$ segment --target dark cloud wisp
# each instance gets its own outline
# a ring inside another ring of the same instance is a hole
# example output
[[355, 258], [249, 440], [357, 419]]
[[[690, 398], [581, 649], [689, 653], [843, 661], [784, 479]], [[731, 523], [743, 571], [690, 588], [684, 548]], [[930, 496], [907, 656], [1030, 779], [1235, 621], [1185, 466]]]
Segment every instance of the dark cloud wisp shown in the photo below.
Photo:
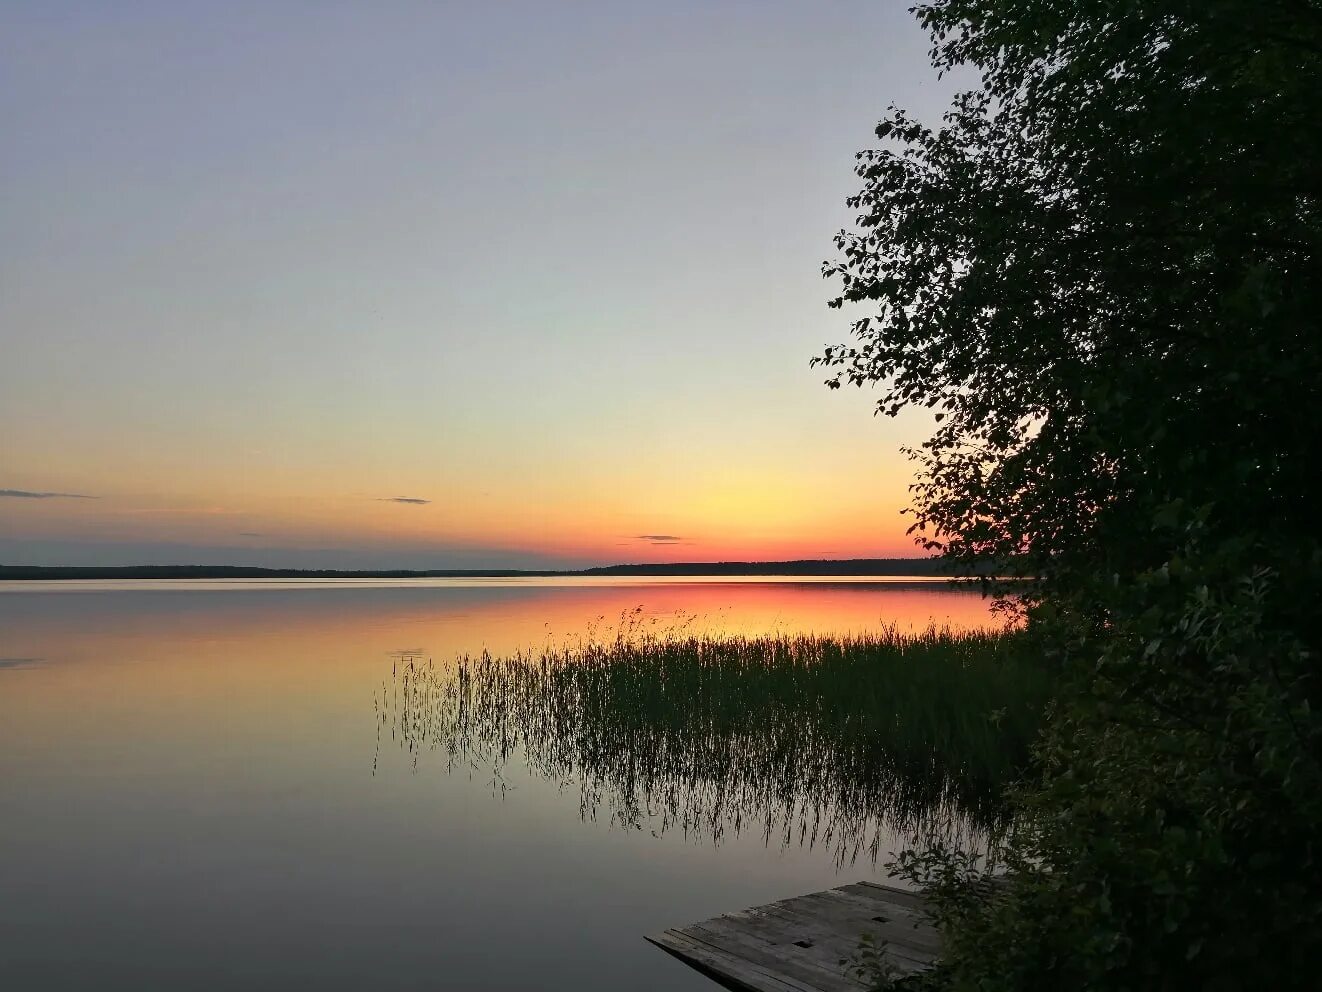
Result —
[[0, 658], [0, 670], [11, 669], [23, 669], [35, 667], [43, 663], [43, 659], [35, 657], [8, 657], [6, 658]]
[[378, 498], [378, 501], [384, 501], [410, 505], [426, 505], [433, 502], [429, 499], [413, 497], [393, 496], [395, 497], [386, 497]]
[[31, 499], [97, 499], [98, 497], [84, 494], [44, 491], [31, 491], [12, 489], [0, 489], [0, 497]]
[[645, 534], [643, 535], [636, 535], [634, 539], [655, 544], [666, 544], [679, 543], [685, 539], [680, 536], [664, 534]]

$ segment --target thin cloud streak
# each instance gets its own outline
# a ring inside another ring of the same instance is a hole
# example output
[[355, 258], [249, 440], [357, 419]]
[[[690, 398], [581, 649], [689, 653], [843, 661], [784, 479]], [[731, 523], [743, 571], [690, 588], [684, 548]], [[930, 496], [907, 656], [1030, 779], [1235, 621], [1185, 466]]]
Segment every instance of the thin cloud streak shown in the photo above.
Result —
[[394, 497], [386, 497], [378, 498], [378, 501], [383, 501], [411, 505], [426, 505], [432, 502], [430, 499], [396, 496]]
[[643, 535], [636, 535], [634, 539], [655, 544], [669, 544], [682, 542], [685, 539], [681, 536], [662, 534], [645, 534]]
[[28, 499], [98, 499], [99, 497], [83, 494], [43, 491], [29, 491], [13, 489], [0, 489], [0, 497]]
[[211, 507], [150, 507], [125, 509], [121, 512], [127, 515], [183, 515], [206, 516], [244, 516], [245, 511], [213, 506]]
[[0, 658], [0, 670], [10, 669], [11, 670], [31, 668], [43, 664], [44, 659], [36, 657], [17, 657], [15, 658]]

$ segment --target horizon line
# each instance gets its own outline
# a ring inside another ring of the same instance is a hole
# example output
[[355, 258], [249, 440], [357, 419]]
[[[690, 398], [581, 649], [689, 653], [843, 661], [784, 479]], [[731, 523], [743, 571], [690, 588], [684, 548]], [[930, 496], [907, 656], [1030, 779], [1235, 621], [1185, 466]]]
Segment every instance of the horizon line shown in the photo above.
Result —
[[331, 577], [361, 578], [446, 577], [541, 577], [611, 575], [795, 574], [912, 575], [915, 567], [927, 575], [944, 572], [949, 564], [941, 558], [921, 557], [702, 561], [646, 563], [619, 563], [572, 569], [491, 567], [483, 568], [306, 568], [211, 564], [167, 565], [6, 565], [0, 562], [0, 579], [85, 578], [122, 578]]

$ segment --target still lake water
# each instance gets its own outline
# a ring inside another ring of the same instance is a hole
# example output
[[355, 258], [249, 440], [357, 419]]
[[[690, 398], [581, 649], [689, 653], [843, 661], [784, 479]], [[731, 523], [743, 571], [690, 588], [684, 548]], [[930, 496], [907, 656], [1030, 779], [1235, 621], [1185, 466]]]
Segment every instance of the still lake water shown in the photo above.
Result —
[[867, 858], [840, 867], [825, 845], [768, 840], [759, 829], [727, 830], [719, 840], [583, 818], [576, 788], [506, 768], [500, 782], [479, 767], [451, 770], [440, 755], [414, 755], [382, 735], [375, 708], [403, 657], [449, 662], [459, 653], [506, 652], [603, 633], [635, 607], [656, 630], [687, 623], [692, 630], [731, 633], [864, 632], [892, 622], [903, 628], [995, 626], [984, 599], [942, 583], [842, 580], [609, 579], [0, 583], [0, 989], [432, 989], [703, 990], [716, 986], [643, 941], [641, 935], [770, 900], [885, 874]]

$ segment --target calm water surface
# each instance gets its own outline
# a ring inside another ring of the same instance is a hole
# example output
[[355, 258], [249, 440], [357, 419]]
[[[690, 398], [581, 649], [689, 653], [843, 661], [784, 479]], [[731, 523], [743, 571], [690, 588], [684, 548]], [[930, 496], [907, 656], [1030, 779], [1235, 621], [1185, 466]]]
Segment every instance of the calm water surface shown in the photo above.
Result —
[[602, 633], [638, 606], [650, 625], [732, 633], [866, 631], [882, 624], [993, 626], [980, 596], [934, 582], [573, 580], [0, 583], [0, 988], [9, 989], [509, 989], [513, 988], [707, 990], [715, 986], [641, 940], [646, 933], [769, 900], [885, 873], [867, 858], [839, 867], [827, 846], [769, 841], [755, 828], [702, 837], [584, 818], [575, 786], [505, 769], [499, 782], [479, 766], [451, 771], [444, 760], [380, 740], [375, 705], [403, 657], [428, 658], [444, 665], [463, 652], [506, 652]]

